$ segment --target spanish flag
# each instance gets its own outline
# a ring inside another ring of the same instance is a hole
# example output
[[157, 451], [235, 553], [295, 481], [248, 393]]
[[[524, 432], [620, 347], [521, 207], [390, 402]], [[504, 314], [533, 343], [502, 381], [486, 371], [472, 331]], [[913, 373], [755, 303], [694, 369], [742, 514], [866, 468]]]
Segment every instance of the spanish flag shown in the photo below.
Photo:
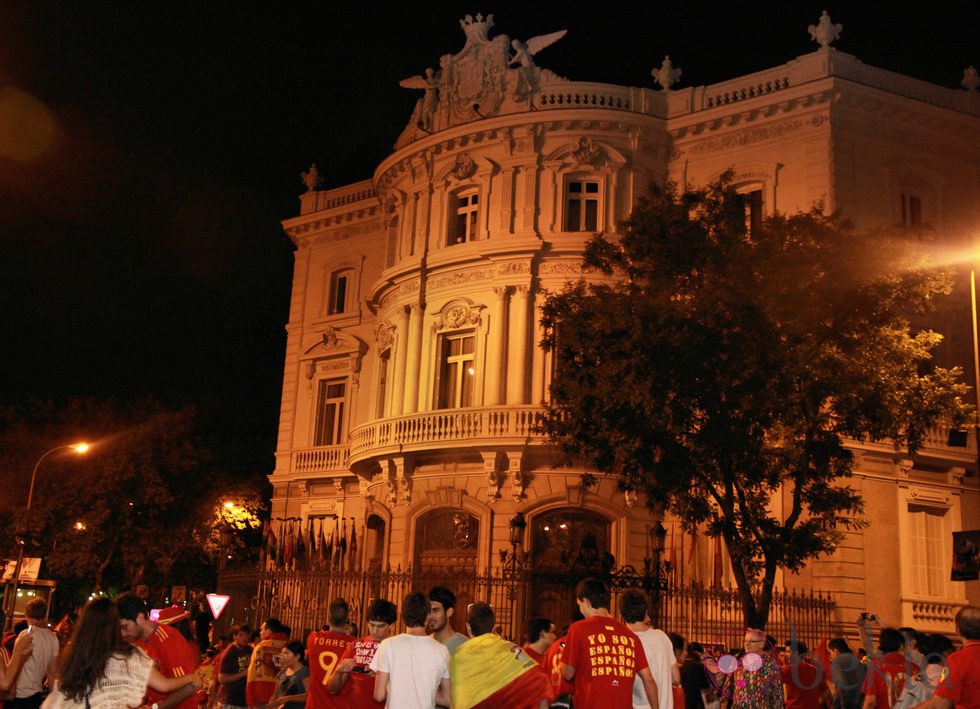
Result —
[[540, 700], [549, 698], [548, 680], [535, 661], [516, 645], [492, 633], [486, 633], [463, 643], [452, 656], [450, 670], [452, 709], [491, 709], [495, 708], [520, 709], [537, 706]]

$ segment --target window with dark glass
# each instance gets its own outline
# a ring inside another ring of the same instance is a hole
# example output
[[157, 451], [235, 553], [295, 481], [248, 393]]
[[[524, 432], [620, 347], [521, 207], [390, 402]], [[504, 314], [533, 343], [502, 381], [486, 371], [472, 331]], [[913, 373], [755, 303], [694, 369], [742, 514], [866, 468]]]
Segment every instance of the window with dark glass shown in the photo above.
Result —
[[599, 218], [599, 181], [590, 181], [578, 180], [568, 182], [566, 193], [565, 231], [583, 231], [594, 232], [598, 230]]
[[913, 228], [922, 226], [923, 222], [922, 207], [922, 201], [920, 197], [916, 195], [902, 193], [901, 197], [902, 217], [902, 223], [905, 228]]
[[316, 418], [313, 445], [318, 446], [324, 446], [339, 445], [344, 442], [344, 413], [346, 394], [346, 379], [341, 379], [320, 380], [318, 386]]
[[745, 208], [747, 230], [750, 234], [761, 228], [764, 216], [763, 211], [763, 195], [761, 189], [756, 189], [743, 193]]
[[353, 272], [349, 269], [334, 272], [331, 276], [330, 289], [330, 296], [328, 314], [338, 314], [347, 312], [349, 297], [349, 291], [352, 281], [351, 276]]

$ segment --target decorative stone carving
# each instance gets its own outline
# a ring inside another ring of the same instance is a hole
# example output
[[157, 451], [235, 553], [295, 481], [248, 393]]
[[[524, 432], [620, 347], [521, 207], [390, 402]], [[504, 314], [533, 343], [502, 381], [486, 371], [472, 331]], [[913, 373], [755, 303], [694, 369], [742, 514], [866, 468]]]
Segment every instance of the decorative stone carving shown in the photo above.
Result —
[[822, 13], [817, 25], [810, 25], [808, 29], [811, 39], [819, 44], [823, 47], [828, 47], [830, 44], [838, 39], [842, 32], [843, 28], [843, 24], [832, 24], [831, 19], [827, 11], [825, 9]]
[[471, 177], [477, 170], [477, 163], [465, 152], [457, 154], [454, 165], [450, 170], [451, 176], [457, 180], [465, 180]]
[[308, 170], [301, 172], [301, 179], [307, 190], [307, 192], [318, 190], [322, 185], [322, 179], [319, 175], [316, 164], [314, 162]]
[[664, 59], [660, 67], [651, 70], [651, 74], [655, 81], [662, 86], [664, 90], [670, 90], [674, 84], [677, 84], [682, 74], [682, 69], [674, 67], [668, 54]]
[[434, 327], [437, 331], [445, 329], [456, 329], [468, 325], [478, 325], [481, 320], [480, 312], [483, 306], [477, 306], [466, 300], [454, 300], [446, 304], [439, 313]]
[[491, 504], [500, 498], [500, 477], [497, 468], [497, 457], [496, 453], [489, 453], [483, 456], [484, 470], [488, 485], [488, 500]]
[[390, 348], [394, 341], [396, 326], [384, 323], [378, 327], [377, 337], [378, 349], [382, 352]]
[[964, 75], [961, 84], [967, 91], [977, 91], [980, 86], [980, 76], [978, 76], [978, 70], [972, 65], [964, 69]]
[[514, 109], [532, 98], [544, 75], [551, 79], [554, 75], [535, 66], [532, 56], [564, 36], [565, 30], [535, 37], [526, 41], [512, 40], [506, 35], [488, 36], [494, 24], [492, 15], [479, 15], [467, 15], [459, 22], [467, 41], [458, 54], [446, 54], [441, 57], [439, 70], [426, 69], [424, 76], [419, 75], [400, 81], [402, 87], [426, 92], [416, 105], [410, 126], [430, 133], [439, 128], [498, 114], [508, 101]]
[[597, 166], [602, 156], [602, 151], [600, 146], [587, 137], [582, 137], [579, 141], [579, 147], [572, 151], [571, 155], [578, 165], [587, 165], [593, 167]]
[[324, 347], [331, 349], [336, 347], [338, 342], [337, 333], [337, 329], [331, 326], [327, 326], [322, 334], [322, 340]]
[[637, 499], [637, 494], [635, 490], [631, 489], [625, 489], [624, 492], [624, 502], [627, 509], [632, 509]]

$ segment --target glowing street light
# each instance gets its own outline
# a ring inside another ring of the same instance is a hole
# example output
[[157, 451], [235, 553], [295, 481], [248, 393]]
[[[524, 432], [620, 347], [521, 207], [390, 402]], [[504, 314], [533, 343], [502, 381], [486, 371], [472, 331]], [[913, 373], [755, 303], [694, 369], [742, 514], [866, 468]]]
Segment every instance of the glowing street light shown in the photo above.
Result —
[[[56, 452], [64, 450], [71, 450], [79, 455], [83, 455], [90, 449], [90, 445], [84, 441], [79, 443], [57, 446], [43, 453], [35, 464], [31, 476], [26, 509], [29, 513], [32, 505], [33, 494], [37, 473], [43, 461], [49, 456]], [[7, 604], [7, 623], [12, 626], [18, 588], [24, 553], [24, 539], [19, 539], [18, 556], [14, 571], [12, 583], [8, 591], [9, 600]]]

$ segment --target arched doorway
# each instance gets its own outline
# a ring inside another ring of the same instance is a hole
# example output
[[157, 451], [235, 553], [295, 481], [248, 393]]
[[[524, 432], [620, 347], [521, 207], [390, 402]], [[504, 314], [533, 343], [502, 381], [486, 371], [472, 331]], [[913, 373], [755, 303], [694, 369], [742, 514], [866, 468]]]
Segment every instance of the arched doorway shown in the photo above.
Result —
[[569, 622], [575, 609], [574, 586], [580, 580], [589, 576], [608, 576], [615, 566], [615, 560], [610, 551], [610, 521], [599, 513], [579, 508], [563, 508], [546, 512], [534, 517], [531, 526], [531, 588], [530, 617], [548, 617], [560, 627]]
[[423, 514], [416, 522], [413, 574], [414, 587], [424, 592], [437, 585], [446, 586], [456, 594], [456, 605], [449, 623], [456, 631], [465, 632], [467, 605], [474, 600], [479, 536], [479, 519], [474, 515], [460, 508], [438, 508]]

